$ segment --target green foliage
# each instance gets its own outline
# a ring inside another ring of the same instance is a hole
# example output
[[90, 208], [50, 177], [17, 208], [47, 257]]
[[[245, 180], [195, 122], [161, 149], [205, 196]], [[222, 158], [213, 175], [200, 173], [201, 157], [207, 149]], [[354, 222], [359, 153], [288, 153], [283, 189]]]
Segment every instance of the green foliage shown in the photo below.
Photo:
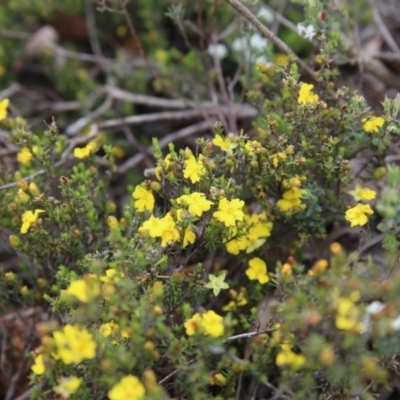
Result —
[[[269, 50], [264, 53], [275, 57], [270, 66], [249, 58], [246, 72], [240, 78], [247, 92], [247, 99], [260, 111], [252, 132], [225, 132], [221, 122], [213, 123], [214, 136], [198, 138], [190, 149], [170, 143], [165, 154], [157, 138], [152, 139], [155, 167], [143, 182], [133, 186], [123, 207], [108, 198], [118, 159], [118, 146], [92, 125], [73, 140], [61, 134], [55, 121], [43, 132], [34, 132], [26, 120], [1, 117], [2, 128], [9, 132], [9, 142], [17, 147], [18, 171], [0, 169], [0, 191], [1, 227], [8, 230], [8, 241], [21, 257], [19, 270], [0, 273], [0, 289], [5, 295], [0, 302], [1, 311], [10, 311], [15, 303], [52, 310], [52, 319], [37, 326], [40, 344], [32, 354], [31, 399], [46, 399], [58, 393], [65, 398], [88, 399], [95, 398], [126, 399], [126, 386], [131, 392], [131, 399], [185, 398], [194, 400], [244, 398], [252, 391], [260, 398], [284, 396], [322, 400], [358, 396], [369, 399], [378, 385], [388, 385], [400, 329], [400, 273], [397, 267], [400, 242], [399, 167], [387, 164], [386, 149], [400, 130], [397, 118], [400, 108], [400, 98], [384, 100], [384, 117], [374, 116], [363, 98], [345, 87], [337, 88], [334, 81], [339, 72], [329, 62], [341, 39], [335, 34], [339, 11], [323, 24], [319, 14], [326, 9], [321, 1], [304, 2], [306, 19], [320, 28], [316, 38], [322, 50], [314, 56], [319, 69], [314, 84], [307, 84], [293, 60]], [[218, 73], [204, 61], [205, 53], [197, 49], [167, 49], [164, 41], [153, 43], [148, 37], [149, 59], [158, 64], [150, 87], [162, 93], [180, 93], [184, 99], [196, 87], [199, 101], [206, 98], [206, 88], [218, 80]], [[47, 55], [42, 56], [49, 76], [64, 75], [55, 85], [68, 98], [85, 99], [97, 86], [80, 62], [69, 60], [59, 70]], [[381, 258], [364, 257], [367, 235], [352, 254], [345, 246], [327, 239], [329, 227], [345, 226], [349, 223], [371, 231], [374, 226], [384, 234], [383, 247], [388, 252]], [[162, 14], [150, 12], [158, 2], [131, 2], [139, 8], [143, 29], [151, 31], [159, 26]], [[149, 71], [142, 68], [136, 76], [110, 71], [108, 78], [132, 87], [144, 92]], [[222, 26], [234, 13], [210, 0], [203, 12], [205, 26], [222, 16]], [[192, 2], [181, 2], [165, 11], [179, 29], [194, 9]], [[351, 165], [358, 154], [371, 161], [358, 172]], [[371, 189], [378, 179], [385, 185], [376, 202], [377, 191]], [[119, 14], [111, 13], [117, 25]]]

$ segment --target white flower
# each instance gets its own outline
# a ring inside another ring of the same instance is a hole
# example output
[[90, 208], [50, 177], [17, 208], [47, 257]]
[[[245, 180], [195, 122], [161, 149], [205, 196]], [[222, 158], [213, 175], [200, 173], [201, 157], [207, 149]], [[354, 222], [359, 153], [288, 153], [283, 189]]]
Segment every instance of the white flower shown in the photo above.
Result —
[[268, 8], [261, 6], [256, 15], [259, 19], [263, 19], [268, 23], [269, 23], [273, 22], [274, 18], [274, 16], [273, 14]]
[[391, 325], [393, 329], [397, 331], [398, 330], [400, 330], [400, 316], [396, 318], [397, 319], [392, 320]]
[[216, 55], [220, 60], [226, 57], [228, 53], [228, 49], [227, 48], [224, 44], [220, 43], [216, 43], [218, 44], [210, 44], [207, 50], [208, 54], [212, 56]]
[[268, 40], [263, 36], [259, 33], [257, 32], [253, 34], [250, 39], [250, 44], [251, 48], [257, 51], [259, 51], [264, 50], [268, 42]]
[[297, 31], [299, 35], [307, 39], [312, 40], [316, 33], [316, 32], [315, 28], [311, 24], [306, 27], [301, 23], [298, 23], [297, 26]]
[[382, 311], [385, 307], [385, 304], [382, 303], [378, 301], [374, 301], [367, 306], [366, 311], [368, 314], [372, 315], [377, 314]]

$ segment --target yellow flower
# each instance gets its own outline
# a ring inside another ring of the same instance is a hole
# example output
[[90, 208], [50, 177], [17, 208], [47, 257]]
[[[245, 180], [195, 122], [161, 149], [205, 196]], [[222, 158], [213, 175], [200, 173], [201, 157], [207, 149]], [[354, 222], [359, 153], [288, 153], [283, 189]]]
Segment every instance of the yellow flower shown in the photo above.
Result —
[[182, 248], [186, 248], [189, 245], [194, 243], [196, 239], [196, 235], [190, 227], [187, 227], [185, 231], [183, 241]]
[[339, 297], [336, 301], [337, 313], [335, 323], [337, 328], [341, 330], [348, 330], [359, 333], [363, 329], [363, 324], [359, 320], [360, 316], [359, 311], [353, 301], [350, 297]]
[[82, 382], [80, 378], [73, 376], [69, 377], [63, 377], [58, 381], [58, 385], [53, 388], [54, 392], [61, 395], [63, 399], [67, 399], [71, 396], [70, 395], [76, 392]]
[[27, 285], [23, 285], [25, 286], [21, 287], [20, 292], [23, 296], [27, 296], [29, 293], [30, 292], [28, 287]]
[[145, 387], [136, 376], [131, 375], [127, 375], [121, 379], [118, 383], [114, 385], [108, 394], [110, 400], [141, 400], [145, 395]]
[[281, 212], [286, 212], [291, 211], [295, 212], [303, 209], [306, 207], [302, 202], [301, 204], [301, 199], [302, 195], [300, 189], [296, 187], [292, 187], [292, 188], [284, 192], [281, 199], [277, 201], [277, 205], [279, 208]]
[[186, 330], [186, 335], [191, 336], [197, 333], [202, 333], [209, 336], [218, 337], [224, 334], [224, 329], [223, 318], [213, 311], [210, 310], [202, 314], [197, 313], [183, 324]]
[[6, 118], [7, 116], [7, 110], [9, 103], [9, 99], [6, 98], [1, 101], [0, 102], [0, 121]]
[[236, 221], [243, 221], [244, 215], [242, 209], [244, 206], [244, 201], [238, 199], [234, 199], [229, 202], [226, 198], [222, 198], [219, 203], [218, 211], [214, 212], [213, 215], [217, 220], [224, 223], [228, 227], [236, 225]]
[[313, 93], [312, 90], [314, 87], [314, 85], [301, 82], [300, 84], [300, 88], [298, 98], [298, 104], [314, 103], [318, 101], [319, 100], [319, 96]]
[[29, 185], [29, 192], [34, 196], [38, 196], [40, 194], [40, 190], [38, 186], [37, 187], [36, 183], [32, 182]]
[[78, 363], [86, 359], [93, 359], [96, 354], [96, 344], [91, 334], [85, 329], [80, 329], [74, 326], [67, 324], [62, 331], [55, 331], [53, 335], [57, 350], [56, 355], [61, 359], [64, 364]]
[[351, 227], [359, 225], [361, 226], [365, 225], [368, 221], [368, 219], [367, 215], [371, 215], [373, 214], [373, 210], [371, 208], [369, 204], [357, 204], [356, 206], [346, 211], [345, 215], [345, 219], [351, 223]]
[[200, 192], [194, 192], [189, 195], [183, 195], [176, 199], [178, 204], [188, 206], [188, 211], [193, 215], [199, 217], [205, 212], [209, 210], [213, 204], [213, 202], [206, 199], [205, 194]]
[[198, 333], [202, 330], [202, 318], [200, 314], [196, 313], [188, 320], [184, 323], [184, 326], [186, 330], [186, 334], [189, 336], [195, 335], [193, 334]]
[[289, 344], [282, 344], [281, 346], [281, 350], [277, 355], [276, 360], [276, 364], [279, 366], [284, 367], [288, 367], [293, 369], [297, 369], [299, 368], [305, 363], [305, 359], [304, 355], [295, 353], [291, 350], [292, 346]]
[[101, 325], [99, 329], [99, 332], [105, 337], [116, 334], [119, 330], [119, 328], [117, 324], [113, 321], [111, 321], [109, 322]]
[[32, 224], [33, 224], [38, 221], [39, 215], [40, 213], [44, 212], [44, 210], [36, 209], [34, 212], [30, 211], [26, 211], [22, 216], [22, 221], [23, 223], [20, 232], [24, 234], [27, 233]]
[[9, 244], [13, 247], [18, 247], [21, 243], [21, 241], [19, 237], [15, 235], [10, 235], [9, 238]]
[[308, 275], [313, 276], [315, 275], [319, 275], [323, 274], [328, 266], [328, 261], [325, 259], [320, 259], [316, 261], [313, 266], [309, 271], [308, 269]]
[[23, 189], [19, 188], [16, 196], [19, 201], [23, 203], [28, 202], [30, 197], [29, 196], [28, 194], [23, 191]]
[[88, 157], [94, 153], [96, 149], [96, 147], [95, 143], [91, 141], [84, 147], [80, 148], [78, 147], [74, 149], [74, 155], [76, 158], [83, 159]]
[[161, 226], [162, 226], [162, 230], [161, 239], [162, 239], [161, 244], [162, 247], [166, 247], [168, 244], [176, 242], [180, 239], [180, 234], [178, 230], [176, 229], [176, 225], [174, 220], [170, 213], [167, 213], [165, 217], [160, 220]]
[[159, 162], [156, 168], [155, 172], [156, 178], [160, 181], [162, 178], [162, 173], [163, 169], [168, 170], [173, 166], [173, 163], [171, 154], [168, 154], [165, 158], [165, 159]]
[[31, 369], [36, 375], [40, 375], [44, 374], [46, 368], [45, 367], [42, 354], [38, 354], [34, 359], [34, 363], [31, 368]]
[[221, 373], [216, 373], [218, 374], [214, 374], [211, 378], [210, 376], [210, 384], [212, 385], [221, 386], [225, 386], [227, 382], [227, 380], [225, 376]]
[[200, 162], [198, 162], [194, 156], [190, 154], [189, 158], [185, 161], [186, 166], [183, 171], [183, 175], [185, 179], [190, 179], [193, 184], [200, 181], [201, 176], [206, 172], [204, 165]]
[[366, 119], [367, 118], [362, 119], [363, 127], [364, 130], [369, 133], [375, 132], [379, 132], [379, 128], [380, 128], [384, 125], [385, 121], [386, 120], [382, 117], [373, 117]]
[[11, 282], [16, 280], [16, 276], [15, 273], [10, 271], [11, 272], [6, 272], [4, 275], [4, 276], [6, 280]]
[[24, 147], [18, 152], [17, 157], [17, 159], [20, 164], [28, 166], [30, 164], [33, 157], [33, 155], [29, 149], [30, 148]]
[[122, 272], [116, 270], [112, 268], [105, 270], [105, 275], [101, 276], [100, 279], [102, 282], [107, 283], [116, 283], [126, 275]]
[[161, 237], [163, 231], [163, 227], [161, 223], [161, 219], [153, 216], [152, 214], [151, 216], [148, 220], [143, 223], [142, 228], [147, 231], [152, 238]]
[[214, 145], [220, 147], [223, 152], [224, 150], [227, 154], [231, 154], [233, 149], [237, 147], [238, 143], [231, 140], [230, 137], [224, 138], [220, 135], [216, 135], [212, 142]]
[[209, 310], [202, 315], [202, 326], [204, 330], [206, 335], [209, 335], [214, 337], [218, 337], [224, 334], [224, 329], [223, 318], [212, 310]]
[[362, 188], [361, 185], [357, 184], [355, 188], [355, 190], [348, 192], [352, 195], [356, 201], [365, 200], [363, 201], [368, 201], [373, 200], [376, 196], [376, 191], [372, 190], [368, 188]]
[[218, 277], [210, 273], [208, 277], [210, 281], [205, 286], [205, 288], [213, 289], [214, 296], [218, 296], [218, 295], [222, 289], [227, 289], [229, 288], [229, 284], [225, 282], [226, 272], [222, 272]]
[[71, 295], [75, 297], [82, 302], [87, 302], [99, 295], [100, 291], [99, 286], [97, 279], [92, 279], [88, 278], [86, 279], [82, 279], [76, 280], [71, 282], [69, 286], [64, 293]]
[[256, 256], [255, 258], [252, 258], [249, 262], [249, 267], [245, 272], [249, 279], [252, 280], [258, 280], [260, 284], [264, 284], [266, 283], [270, 280], [268, 275], [267, 274], [267, 266], [265, 262]]
[[138, 211], [142, 212], [146, 210], [151, 212], [154, 208], [155, 199], [151, 191], [146, 190], [143, 186], [139, 185], [138, 184], [132, 194], [133, 198], [134, 198], [136, 199], [135, 203], [135, 207]]
[[292, 266], [288, 263], [286, 263], [282, 265], [281, 269], [280, 273], [281, 272], [282, 277], [286, 278], [291, 276], [292, 274]]

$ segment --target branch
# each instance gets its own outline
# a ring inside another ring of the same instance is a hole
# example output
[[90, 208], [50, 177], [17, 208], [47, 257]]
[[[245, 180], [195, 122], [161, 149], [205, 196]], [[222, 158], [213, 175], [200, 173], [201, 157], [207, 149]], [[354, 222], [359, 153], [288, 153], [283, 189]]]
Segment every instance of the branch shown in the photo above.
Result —
[[262, 331], [258, 331], [250, 332], [233, 336], [227, 338], [224, 342], [227, 342], [244, 338], [249, 338], [261, 335], [266, 333], [270, 333], [275, 331], [278, 329], [274, 328], [270, 328], [272, 329], [267, 329]]
[[219, 113], [227, 114], [231, 111], [238, 118], [256, 118], [257, 112], [254, 108], [250, 106], [235, 104], [231, 106], [219, 106], [215, 105], [208, 107], [199, 108], [194, 110], [190, 110], [167, 112], [163, 112], [140, 115], [135, 115], [123, 118], [122, 118], [99, 122], [97, 125], [100, 130], [117, 128], [123, 125], [132, 125], [150, 122], [161, 121], [169, 121], [201, 118], [206, 115], [211, 116], [218, 116]]
[[311, 78], [315, 81], [318, 81], [317, 77], [314, 71], [307, 66], [288, 46], [271, 31], [261, 23], [257, 17], [246, 7], [238, 0], [225, 0], [241, 14], [263, 35], [268, 39], [280, 50], [289, 56], [292, 57], [303, 71], [305, 73]]

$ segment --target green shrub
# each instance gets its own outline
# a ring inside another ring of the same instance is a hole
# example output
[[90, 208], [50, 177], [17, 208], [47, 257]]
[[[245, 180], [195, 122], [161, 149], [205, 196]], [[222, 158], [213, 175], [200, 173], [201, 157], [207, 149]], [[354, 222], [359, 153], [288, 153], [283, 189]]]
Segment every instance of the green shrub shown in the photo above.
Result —
[[[270, 66], [260, 63], [252, 71], [258, 84], [248, 91], [248, 98], [260, 111], [253, 134], [224, 132], [222, 122], [213, 124], [214, 138], [198, 138], [192, 148], [179, 149], [171, 143], [166, 154], [153, 138], [156, 167], [149, 178], [133, 188], [129, 203], [121, 210], [108, 198], [110, 179], [95, 163], [101, 153], [110, 172], [116, 168], [116, 150], [92, 124], [85, 135], [68, 141], [53, 122], [45, 132], [33, 134], [25, 120], [6, 118], [7, 99], [0, 102], [0, 118], [13, 144], [19, 147], [17, 173], [0, 169], [0, 190], [1, 226], [9, 231], [9, 243], [21, 255], [20, 272], [5, 271], [0, 278], [0, 286], [10, 299], [16, 297], [21, 305], [39, 305], [52, 311], [54, 318], [37, 326], [40, 344], [32, 354], [31, 399], [45, 399], [59, 394], [61, 398], [160, 399], [225, 399], [262, 397], [327, 399], [357, 396], [371, 400], [380, 386], [388, 384], [398, 346], [400, 325], [399, 302], [400, 275], [396, 268], [399, 251], [398, 222], [400, 168], [385, 163], [386, 148], [398, 131], [399, 98], [384, 101], [384, 116], [373, 115], [362, 97], [346, 88], [336, 89], [333, 78], [338, 74], [328, 61], [338, 38], [322, 32], [319, 38], [324, 49], [315, 58], [319, 65], [316, 83], [308, 84], [300, 75], [294, 60], [280, 56], [280, 62]], [[365, 227], [365, 235], [354, 252], [327, 236], [329, 229], [350, 225]], [[375, 227], [384, 233], [383, 248], [387, 251], [381, 259], [364, 256], [371, 245], [368, 235]], [[351, 167], [355, 156], [361, 154], [368, 162], [357, 172]], [[386, 184], [379, 199], [375, 188], [377, 179]], [[11, 302], [1, 302], [4, 311], [11, 310]]]

